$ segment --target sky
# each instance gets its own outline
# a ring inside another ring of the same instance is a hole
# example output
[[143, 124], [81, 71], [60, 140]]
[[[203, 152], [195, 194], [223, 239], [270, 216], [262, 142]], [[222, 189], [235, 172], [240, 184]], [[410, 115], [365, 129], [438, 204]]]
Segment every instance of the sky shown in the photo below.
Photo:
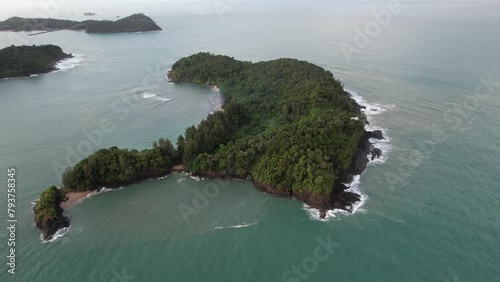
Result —
[[[383, 3], [387, 3], [392, 0], [0, 0], [0, 21], [13, 16], [28, 17], [32, 18], [34, 17], [71, 18], [71, 15], [82, 16], [84, 12], [94, 12], [103, 16], [116, 17], [116, 15], [125, 16], [138, 12], [143, 12], [150, 16], [181, 12], [198, 13], [216, 13], [216, 4], [221, 8], [233, 6], [241, 6], [267, 8], [271, 6], [296, 5], [312, 5], [316, 4], [327, 5], [363, 4], [368, 2]], [[479, 1], [467, 0], [429, 0], [425, 1], [417, 0], [399, 0], [402, 2], [411, 2], [415, 3], [430, 2], [434, 3], [441, 2], [449, 4], [462, 3], [467, 3], [490, 2], [500, 3], [500, 0], [485, 0]]]
[[[173, 12], [191, 11], [194, 12], [201, 10], [213, 9], [213, 2], [217, 0], [200, 0], [196, 1], [188, 0], [0, 0], [0, 20], [4, 20], [12, 16], [31, 17], [46, 17], [65, 18], [71, 14], [81, 15], [85, 12], [94, 12], [101, 15], [128, 15], [136, 12], [153, 13], [160, 13], [165, 14]], [[220, 0], [223, 1], [239, 1], [237, 0]], [[239, 0], [242, 1], [250, 1], [248, 0]]]

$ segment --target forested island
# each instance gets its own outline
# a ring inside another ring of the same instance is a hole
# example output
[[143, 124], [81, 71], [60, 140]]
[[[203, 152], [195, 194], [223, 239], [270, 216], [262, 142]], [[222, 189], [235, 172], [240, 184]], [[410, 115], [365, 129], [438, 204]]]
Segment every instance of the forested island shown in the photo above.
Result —
[[35, 221], [36, 225], [41, 231], [44, 239], [48, 239], [52, 237], [59, 229], [64, 228], [69, 226], [69, 221], [63, 214], [63, 209], [60, 207], [61, 203], [64, 199], [63, 193], [58, 189], [54, 186], [51, 186], [42, 193], [34, 208], [35, 216]]
[[47, 18], [28, 18], [12, 17], [0, 23], [0, 31], [45, 31], [68, 30], [84, 30], [88, 33], [100, 33], [104, 34], [109, 33], [118, 33], [139, 32], [156, 31], [163, 30], [150, 18], [143, 14], [133, 14], [131, 16], [114, 21], [103, 20], [101, 21], [95, 20], [77, 21], [53, 19]]
[[0, 50], [0, 79], [5, 78], [25, 77], [36, 74], [41, 74], [50, 72], [56, 70], [56, 64], [61, 60], [73, 57], [71, 54], [65, 54], [59, 46], [51, 45], [42, 45], [40, 46], [12, 46]]
[[[198, 125], [187, 128], [184, 134], [179, 136], [175, 148], [170, 141], [163, 139], [153, 144], [153, 148], [141, 151], [113, 148], [100, 150], [65, 171], [62, 177], [63, 188], [47, 195], [54, 197], [54, 203], [68, 192], [97, 190], [103, 187], [114, 188], [169, 174], [176, 165], [182, 165], [185, 171], [197, 176], [248, 179], [259, 189], [273, 195], [295, 198], [321, 210], [324, 216], [326, 210], [338, 208], [350, 211], [353, 203], [360, 200], [360, 195], [346, 191], [347, 187], [343, 184], [351, 181], [353, 176], [361, 173], [366, 167], [369, 155], [372, 159], [380, 155], [380, 151], [370, 144], [369, 138], [383, 138], [380, 132], [365, 132], [364, 127], [367, 121], [359, 106], [343, 88], [342, 84], [334, 78], [332, 73], [310, 63], [294, 59], [282, 59], [255, 63], [239, 61], [227, 56], [200, 53], [182, 59], [175, 63], [169, 73], [170, 80], [176, 83], [193, 83], [219, 86], [225, 102], [223, 109], [210, 115]], [[46, 222], [62, 222], [63, 213], [44, 217], [43, 211], [36, 216], [37, 226], [51, 225]], [[42, 229], [46, 240], [52, 236], [51, 231]], [[39, 217], [46, 220], [39, 223]]]

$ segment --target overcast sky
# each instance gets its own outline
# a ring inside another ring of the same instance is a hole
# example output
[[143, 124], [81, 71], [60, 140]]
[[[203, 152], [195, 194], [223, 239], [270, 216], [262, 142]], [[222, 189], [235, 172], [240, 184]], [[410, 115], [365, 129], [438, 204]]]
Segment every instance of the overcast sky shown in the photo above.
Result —
[[[280, 0], [0, 0], [0, 20], [4, 20], [12, 16], [31, 17], [41, 17], [68, 18], [71, 13], [81, 17], [84, 12], [95, 12], [101, 15], [114, 16], [118, 15], [125, 16], [137, 12], [143, 12], [152, 16], [177, 12], [203, 12], [207, 13], [216, 12], [214, 5], [224, 3], [248, 7], [252, 6], [266, 8], [270, 6], [297, 5], [341, 5], [357, 3], [362, 4], [368, 2], [377, 2], [381, 4], [390, 2], [392, 0]], [[411, 2], [416, 3], [429, 2], [433, 3], [437, 2], [450, 3], [477, 3], [481, 1], [465, 0], [429, 0], [425, 1], [415, 0], [401, 0], [401, 2]], [[492, 2], [499, 3], [500, 0], [484, 0], [480, 2]]]
[[[94, 12], [104, 15], [123, 15], [138, 12], [145, 12], [163, 14], [180, 11], [192, 11], [213, 9], [213, 2], [216, 0], [199, 0], [195, 1], [189, 0], [0, 0], [0, 21], [13, 16], [32, 17], [65, 17], [71, 14], [80, 15], [86, 12]], [[236, 0], [221, 0], [224, 1], [238, 1]], [[255, 0], [241, 0], [244, 1], [257, 1]]]

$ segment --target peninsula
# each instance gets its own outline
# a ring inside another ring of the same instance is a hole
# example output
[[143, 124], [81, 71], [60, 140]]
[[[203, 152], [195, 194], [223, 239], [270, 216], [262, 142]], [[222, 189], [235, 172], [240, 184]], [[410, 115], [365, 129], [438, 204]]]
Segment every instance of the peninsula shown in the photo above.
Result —
[[[337, 209], [351, 210], [352, 204], [360, 200], [360, 195], [348, 191], [345, 185], [366, 168], [368, 157], [373, 158], [380, 156], [380, 151], [369, 142], [370, 138], [383, 138], [381, 132], [368, 132], [364, 129], [367, 121], [358, 104], [344, 91], [343, 86], [330, 72], [310, 63], [294, 59], [282, 59], [255, 63], [236, 60], [230, 57], [205, 53], [200, 53], [182, 59], [175, 63], [168, 75], [171, 81], [178, 83], [193, 83], [219, 86], [225, 102], [223, 110], [211, 114], [197, 126], [187, 128], [184, 135], [178, 137], [175, 148], [169, 140], [161, 139], [153, 144], [153, 148], [140, 151], [114, 148], [100, 150], [67, 170], [62, 177], [63, 188], [52, 194], [56, 202], [68, 192], [90, 191], [105, 188], [116, 188], [147, 179], [166, 175], [182, 164], [183, 168], [194, 175], [210, 178], [234, 178], [251, 180], [257, 188], [272, 195], [294, 198], [322, 211], [323, 217], [326, 210]], [[40, 217], [63, 223], [64, 214], [53, 217]], [[46, 239], [52, 237], [51, 230], [41, 229]], [[37, 218], [37, 226], [45, 226]]]
[[88, 20], [79, 22], [77, 21], [52, 19], [48, 18], [28, 18], [12, 17], [0, 23], [0, 31], [46, 31], [69, 30], [84, 30], [88, 33], [100, 33], [104, 34], [113, 33], [120, 33], [141, 32], [156, 31], [163, 30], [150, 18], [143, 14], [133, 14], [131, 16], [114, 21], [102, 20], [104, 21], [92, 20]]
[[12, 46], [0, 50], [0, 79], [5, 78], [27, 77], [36, 74], [42, 74], [57, 70], [56, 65], [59, 61], [73, 57], [71, 54], [65, 54], [59, 46], [51, 45], [43, 45], [39, 46]]

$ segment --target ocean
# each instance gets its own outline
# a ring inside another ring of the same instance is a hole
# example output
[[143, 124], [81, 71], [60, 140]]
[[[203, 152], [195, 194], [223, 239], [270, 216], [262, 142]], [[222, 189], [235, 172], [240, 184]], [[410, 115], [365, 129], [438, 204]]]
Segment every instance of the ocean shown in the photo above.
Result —
[[[256, 8], [244, 2], [220, 16], [215, 13], [150, 14], [164, 31], [138, 34], [92, 35], [83, 32], [61, 31], [28, 37], [22, 33], [0, 32], [0, 48], [20, 43], [35, 44], [56, 44], [76, 57], [59, 64], [60, 71], [33, 77], [0, 81], [0, 183], [3, 192], [0, 203], [0, 281], [352, 281], [498, 281], [500, 274], [500, 129], [500, 67], [499, 4], [483, 2], [402, 3], [391, 11], [387, 2], [293, 3]], [[147, 148], [162, 136], [174, 141], [187, 127], [198, 123], [217, 108], [218, 93], [208, 87], [189, 84], [174, 85], [167, 82], [165, 74], [176, 60], [201, 51], [228, 55], [240, 60], [259, 61], [288, 57], [306, 60], [331, 71], [366, 109], [371, 128], [383, 130], [387, 139], [375, 144], [384, 151], [383, 158], [373, 161], [350, 188], [364, 194], [353, 215], [331, 211], [326, 220], [319, 220], [317, 212], [297, 201], [269, 196], [256, 190], [249, 181], [196, 180], [184, 174], [177, 174], [94, 195], [67, 210], [72, 226], [51, 242], [43, 242], [33, 222], [32, 205], [44, 189], [53, 184], [60, 185], [61, 170], [99, 149], [114, 146], [139, 149]], [[16, 168], [16, 275], [8, 273], [7, 171], [11, 167]]]

